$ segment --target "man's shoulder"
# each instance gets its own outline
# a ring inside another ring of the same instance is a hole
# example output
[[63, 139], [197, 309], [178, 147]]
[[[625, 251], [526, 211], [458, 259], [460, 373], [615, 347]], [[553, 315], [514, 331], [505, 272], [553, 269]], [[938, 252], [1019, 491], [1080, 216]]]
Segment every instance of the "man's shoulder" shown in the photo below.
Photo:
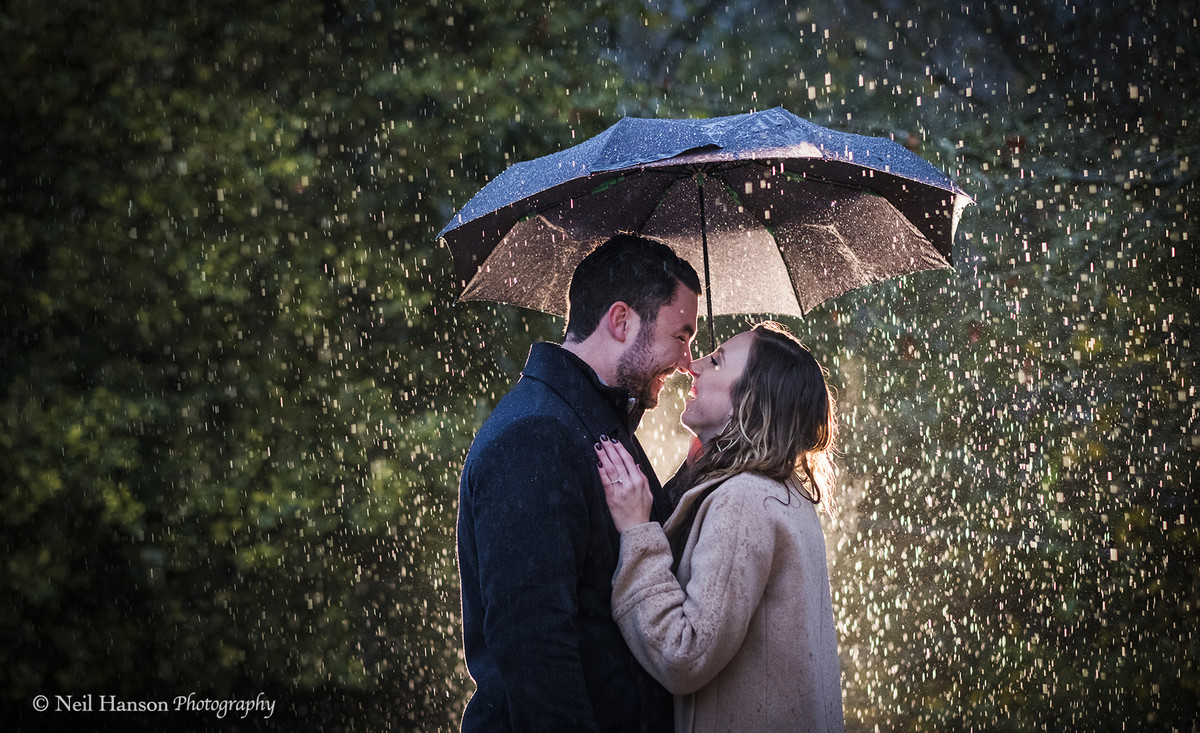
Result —
[[509, 430], [513, 424], [534, 424], [567, 420], [571, 415], [572, 409], [559, 393], [540, 380], [523, 376], [506, 395], [502, 397], [486, 420], [481, 428], [480, 433]]
[[529, 489], [541, 495], [555, 486], [571, 484], [594, 469], [595, 460], [586, 428], [570, 410], [555, 408], [553, 399], [545, 399], [533, 405], [526, 404], [515, 407], [502, 401], [477, 434], [467, 454], [463, 467], [461, 482], [464, 500], [475, 504], [484, 496], [500, 487], [508, 497]]
[[480, 428], [472, 445], [470, 458], [487, 452], [495, 446], [521, 446], [526, 450], [536, 450], [550, 440], [571, 442], [577, 434], [581, 442], [586, 439], [585, 430], [569, 404], [551, 389], [536, 380], [522, 379], [499, 403]]

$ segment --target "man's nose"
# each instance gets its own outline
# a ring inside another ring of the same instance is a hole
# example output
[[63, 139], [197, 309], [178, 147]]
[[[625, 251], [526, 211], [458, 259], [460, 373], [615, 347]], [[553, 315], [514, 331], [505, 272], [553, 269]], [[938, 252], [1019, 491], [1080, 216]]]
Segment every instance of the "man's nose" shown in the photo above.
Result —
[[691, 369], [692, 359], [690, 350], [690, 346], [685, 345], [680, 359], [677, 365], [678, 369], [683, 372], [691, 373]]

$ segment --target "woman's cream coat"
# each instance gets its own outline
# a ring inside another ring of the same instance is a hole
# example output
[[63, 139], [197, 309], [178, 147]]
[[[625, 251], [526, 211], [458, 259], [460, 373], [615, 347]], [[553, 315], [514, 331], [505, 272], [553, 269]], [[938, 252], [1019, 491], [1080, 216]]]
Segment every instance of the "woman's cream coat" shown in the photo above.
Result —
[[[677, 577], [671, 573], [672, 556], [664, 529], [654, 522], [635, 526], [622, 533], [619, 563], [614, 579], [613, 614], [634, 654], [646, 669], [676, 695], [676, 731], [840, 731], [844, 727], [837, 646], [822, 528], [813, 504], [796, 490], [758, 475], [742, 474], [727, 480], [701, 503], [681, 559]], [[711, 484], [706, 482], [685, 493], [666, 527], [668, 533]]]

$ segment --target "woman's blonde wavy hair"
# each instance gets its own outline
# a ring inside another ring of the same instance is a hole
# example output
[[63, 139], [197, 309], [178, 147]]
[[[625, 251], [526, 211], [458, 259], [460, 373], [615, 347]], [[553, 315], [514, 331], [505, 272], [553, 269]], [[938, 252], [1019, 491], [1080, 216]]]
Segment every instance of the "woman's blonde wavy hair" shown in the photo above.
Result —
[[[835, 400], [825, 380], [826, 372], [799, 340], [778, 323], [768, 321], [755, 325], [752, 330], [754, 336], [745, 370], [732, 390], [733, 415], [729, 423], [703, 447], [703, 451], [681, 475], [675, 490], [676, 499], [690, 488], [711, 479], [725, 479], [744, 472], [759, 474], [786, 484], [794, 483], [807, 489], [813, 504], [830, 497], [837, 472], [833, 460], [838, 429], [835, 414]], [[684, 541], [690, 529], [690, 521], [680, 527]]]

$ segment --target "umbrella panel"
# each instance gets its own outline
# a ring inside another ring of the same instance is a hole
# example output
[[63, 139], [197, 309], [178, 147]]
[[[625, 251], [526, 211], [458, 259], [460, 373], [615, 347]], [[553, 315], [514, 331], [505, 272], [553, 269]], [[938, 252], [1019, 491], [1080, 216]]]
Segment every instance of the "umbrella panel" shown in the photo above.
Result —
[[917, 271], [947, 267], [947, 259], [899, 210], [883, 197], [834, 185], [807, 180], [787, 173], [771, 176], [759, 176], [743, 167], [724, 172], [722, 180], [750, 212], [758, 216], [763, 227], [770, 232], [788, 272], [801, 308], [806, 312], [821, 302], [856, 288]]
[[780, 173], [786, 172], [828, 185], [877, 194], [887, 199], [935, 245], [949, 261], [952, 248], [952, 240], [963, 208], [972, 201], [965, 195], [928, 183], [846, 161], [821, 158], [820, 151], [810, 144], [801, 144], [786, 148], [757, 151], [753, 156], [723, 149], [690, 152], [671, 159], [647, 164], [646, 168], [666, 170], [702, 170], [714, 175], [722, 175], [722, 171], [745, 170], [744, 176], [756, 175], [768, 179]]
[[[453, 256], [456, 275], [461, 283], [468, 283], [476, 276], [476, 271], [484, 267], [509, 238], [513, 229], [538, 212], [549, 215], [559, 207], [571, 208], [574, 201], [592, 194], [624, 178], [624, 172], [614, 171], [571, 180], [554, 188], [534, 194], [499, 209], [486, 216], [475, 218], [444, 233], [444, 238]], [[510, 179], [513, 172], [520, 172], [517, 165], [505, 172]], [[667, 178], [663, 178], [659, 186], [665, 186]], [[496, 178], [488, 187], [500, 180]], [[484, 300], [490, 296], [481, 296]]]
[[570, 198], [514, 223], [471, 278], [461, 296], [465, 300], [490, 300], [536, 309], [566, 317], [568, 310], [568, 287], [574, 269], [585, 256], [616, 232], [638, 232], [660, 198], [662, 193], [678, 176], [670, 173], [653, 173], [628, 177], [612, 177], [598, 185], [593, 181], [579, 196]]
[[962, 210], [970, 202], [970, 198], [937, 187], [898, 176], [840, 161], [814, 160], [790, 160], [781, 165], [788, 171], [830, 185], [878, 195], [888, 202], [926, 237], [944, 257], [943, 268], [950, 261], [954, 233]]
[[[703, 278], [704, 266], [703, 240], [707, 240], [713, 315], [745, 313], [768, 313], [798, 316], [802, 315], [791, 280], [772, 235], [723, 186], [710, 184], [698, 186], [694, 176], [673, 183], [662, 202], [639, 233], [666, 241], [677, 254], [690, 262]], [[702, 237], [699, 191], [703, 188], [705, 231]]]

